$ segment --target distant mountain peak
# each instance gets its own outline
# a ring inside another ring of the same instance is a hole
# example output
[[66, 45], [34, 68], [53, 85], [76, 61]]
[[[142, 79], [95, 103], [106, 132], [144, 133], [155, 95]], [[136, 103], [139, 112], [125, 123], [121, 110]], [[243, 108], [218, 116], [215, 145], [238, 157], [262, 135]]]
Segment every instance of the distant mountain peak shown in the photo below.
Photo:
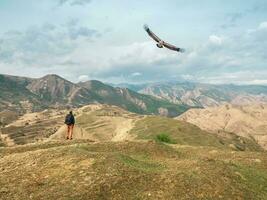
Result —
[[168, 110], [167, 114], [171, 116], [176, 116], [186, 110], [189, 107], [185, 105], [178, 105], [152, 97], [152, 96], [141, 94], [127, 89], [115, 88], [96, 80], [82, 82], [75, 84], [55, 74], [49, 74], [43, 77], [34, 79], [15, 77], [11, 80], [7, 78], [0, 78], [0, 88], [1, 92], [0, 97], [0, 111], [9, 106], [11, 110], [35, 111], [45, 107], [62, 107], [71, 106], [76, 107], [86, 105], [92, 103], [101, 103], [119, 106], [132, 112], [144, 114], [159, 114], [162, 107]]

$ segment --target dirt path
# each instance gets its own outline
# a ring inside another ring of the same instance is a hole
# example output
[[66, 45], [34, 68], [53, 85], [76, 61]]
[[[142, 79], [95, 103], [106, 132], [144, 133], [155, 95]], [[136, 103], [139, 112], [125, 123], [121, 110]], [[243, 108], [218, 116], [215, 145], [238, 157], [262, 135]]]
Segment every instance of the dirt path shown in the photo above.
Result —
[[134, 126], [135, 120], [131, 119], [126, 119], [128, 120], [122, 120], [119, 124], [118, 122], [117, 127], [115, 133], [116, 133], [114, 137], [113, 136], [112, 141], [120, 141], [127, 140], [131, 139], [131, 137], [129, 133], [130, 131]]

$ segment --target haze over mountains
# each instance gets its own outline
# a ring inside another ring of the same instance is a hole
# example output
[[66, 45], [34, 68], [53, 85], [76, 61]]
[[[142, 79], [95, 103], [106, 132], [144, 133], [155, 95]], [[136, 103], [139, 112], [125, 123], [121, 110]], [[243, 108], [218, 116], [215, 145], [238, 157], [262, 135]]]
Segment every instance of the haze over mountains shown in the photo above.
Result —
[[206, 107], [222, 105], [222, 104], [229, 103], [237, 105], [242, 105], [260, 103], [267, 103], [267, 86], [257, 85], [235, 85], [231, 84], [227, 85], [216, 85], [199, 83], [183, 82], [164, 82], [162, 83], [157, 83], [136, 85], [126, 84], [119, 84], [118, 86], [126, 87], [141, 93], [154, 96], [171, 102], [179, 104], [183, 103], [191, 106]]

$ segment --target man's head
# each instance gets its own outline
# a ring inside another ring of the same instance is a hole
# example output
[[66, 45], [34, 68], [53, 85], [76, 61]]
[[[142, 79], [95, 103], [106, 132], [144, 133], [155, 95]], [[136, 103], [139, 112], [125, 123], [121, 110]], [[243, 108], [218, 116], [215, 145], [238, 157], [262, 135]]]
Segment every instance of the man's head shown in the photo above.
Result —
[[70, 112], [68, 113], [72, 115], [73, 114], [71, 110]]

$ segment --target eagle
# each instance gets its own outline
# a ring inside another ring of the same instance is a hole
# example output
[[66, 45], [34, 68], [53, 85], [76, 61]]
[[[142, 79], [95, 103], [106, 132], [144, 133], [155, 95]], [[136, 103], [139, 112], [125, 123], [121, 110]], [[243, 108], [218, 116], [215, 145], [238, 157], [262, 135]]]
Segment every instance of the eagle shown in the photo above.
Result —
[[158, 44], [156, 44], [158, 48], [162, 48], [164, 47], [174, 51], [181, 52], [181, 53], [185, 52], [185, 49], [177, 47], [166, 42], [162, 40], [156, 35], [152, 32], [148, 26], [149, 25], [144, 25], [144, 28], [146, 32], [147, 32], [149, 36], [153, 38], [157, 43]]

